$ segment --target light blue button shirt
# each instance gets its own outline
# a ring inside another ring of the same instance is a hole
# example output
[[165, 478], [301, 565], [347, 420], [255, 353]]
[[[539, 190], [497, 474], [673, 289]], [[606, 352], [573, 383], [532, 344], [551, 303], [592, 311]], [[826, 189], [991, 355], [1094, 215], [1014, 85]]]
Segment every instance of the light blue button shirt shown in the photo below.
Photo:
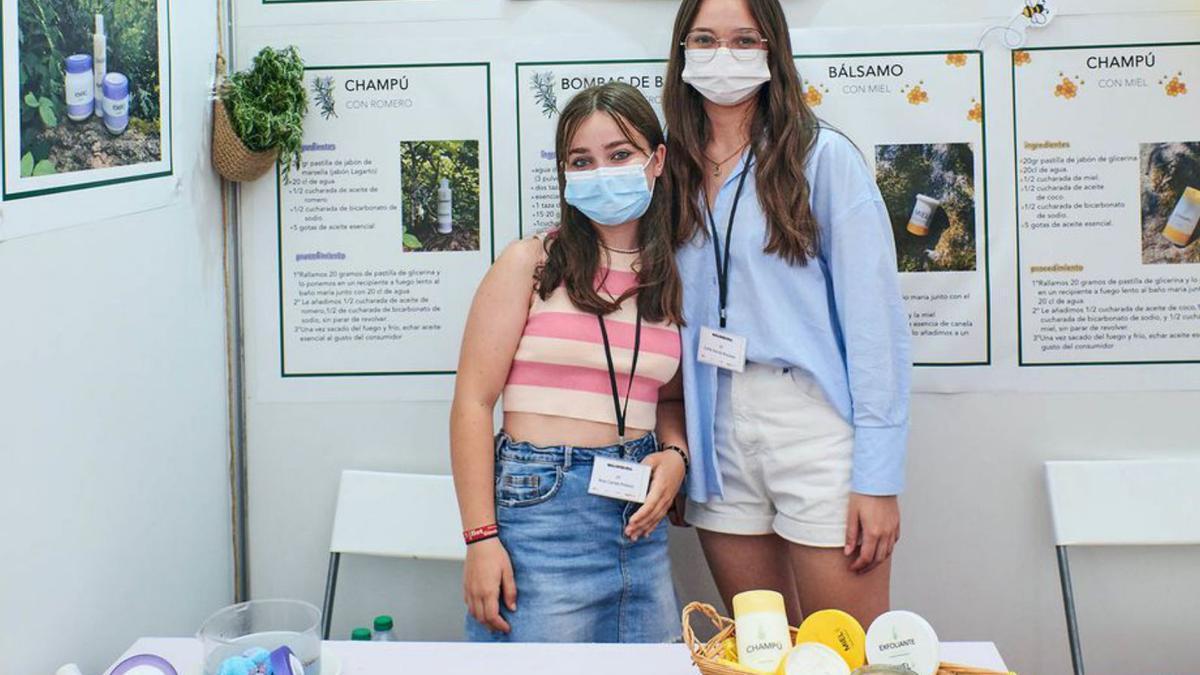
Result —
[[[803, 266], [790, 265], [777, 255], [764, 253], [767, 223], [757, 195], [752, 163], [736, 212], [732, 234], [726, 331], [747, 337], [747, 361], [779, 367], [798, 367], [812, 374], [832, 404], [854, 428], [852, 491], [870, 495], [895, 495], [903, 491], [911, 365], [909, 324], [899, 288], [894, 240], [888, 215], [870, 170], [856, 146], [839, 132], [822, 127], [814, 144], [806, 167], [811, 207], [820, 230], [820, 254]], [[714, 446], [714, 415], [730, 413], [716, 410], [717, 368], [696, 361], [701, 327], [719, 328], [718, 277], [710, 238], [699, 236], [678, 250], [677, 259], [684, 286], [683, 377], [688, 439], [692, 457], [687, 494], [700, 503], [724, 494]], [[718, 191], [713, 215], [722, 245], [743, 161]]]

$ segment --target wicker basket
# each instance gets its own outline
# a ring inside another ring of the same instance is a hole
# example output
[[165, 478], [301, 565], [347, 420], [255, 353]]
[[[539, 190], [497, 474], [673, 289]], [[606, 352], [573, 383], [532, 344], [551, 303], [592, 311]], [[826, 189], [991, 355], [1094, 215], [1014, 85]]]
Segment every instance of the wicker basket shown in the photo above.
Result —
[[[694, 664], [703, 675], [746, 675], [755, 671], [743, 667], [737, 668], [718, 662], [722, 654], [724, 640], [735, 636], [735, 625], [734, 621], [719, 614], [713, 606], [704, 603], [692, 602], [683, 609], [682, 616], [683, 640], [688, 649]], [[716, 634], [706, 642], [700, 643], [690, 622], [690, 617], [694, 612], [699, 612], [709, 619], [717, 630]], [[789, 628], [790, 643], [794, 644], [796, 628]]]
[[[738, 668], [719, 662], [723, 651], [723, 643], [727, 638], [735, 637], [735, 624], [733, 620], [722, 616], [710, 605], [698, 602], [692, 602], [683, 609], [682, 617], [683, 639], [688, 649], [694, 664], [703, 675], [745, 675], [758, 672], [743, 667]], [[958, 664], [943, 662], [938, 671], [938, 675], [1016, 675], [1003, 671], [997, 671]], [[705, 643], [699, 643], [690, 621], [691, 615], [698, 612], [707, 617], [717, 629], [717, 633]], [[789, 628], [791, 643], [795, 644], [796, 628]]]
[[220, 175], [231, 181], [238, 182], [252, 181], [262, 176], [276, 164], [278, 157], [278, 150], [252, 151], [242, 141], [234, 129], [225, 104], [219, 98], [214, 101], [213, 112], [212, 160], [214, 167]]

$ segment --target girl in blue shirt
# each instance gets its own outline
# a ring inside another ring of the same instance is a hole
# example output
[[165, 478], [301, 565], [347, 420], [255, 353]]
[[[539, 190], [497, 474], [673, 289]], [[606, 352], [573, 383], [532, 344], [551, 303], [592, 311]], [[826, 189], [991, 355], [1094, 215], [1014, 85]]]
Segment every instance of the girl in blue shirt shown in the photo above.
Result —
[[679, 241], [677, 260], [684, 285], [683, 388], [691, 462], [684, 519], [699, 529], [702, 546], [725, 605], [742, 590], [770, 588], [784, 593], [792, 621], [822, 608], [840, 608], [867, 624], [889, 607], [890, 557], [901, 532], [897, 495], [903, 490], [909, 395], [909, 329], [899, 290], [894, 243], [886, 210], [866, 161], [850, 140], [819, 122], [805, 104], [779, 0], [683, 0], [677, 15], [663, 101], [668, 130], [667, 176], [675, 196]]

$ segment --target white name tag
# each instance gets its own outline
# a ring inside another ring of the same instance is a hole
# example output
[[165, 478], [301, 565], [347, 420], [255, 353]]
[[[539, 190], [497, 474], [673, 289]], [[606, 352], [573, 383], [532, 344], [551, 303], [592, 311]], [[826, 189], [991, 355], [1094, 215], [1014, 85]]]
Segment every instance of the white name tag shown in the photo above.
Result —
[[697, 359], [702, 363], [737, 372], [744, 372], [746, 360], [747, 342], [746, 337], [705, 327], [701, 327]]
[[595, 457], [588, 493], [594, 495], [632, 502], [641, 503], [646, 501], [651, 475], [651, 467], [642, 464], [604, 457]]

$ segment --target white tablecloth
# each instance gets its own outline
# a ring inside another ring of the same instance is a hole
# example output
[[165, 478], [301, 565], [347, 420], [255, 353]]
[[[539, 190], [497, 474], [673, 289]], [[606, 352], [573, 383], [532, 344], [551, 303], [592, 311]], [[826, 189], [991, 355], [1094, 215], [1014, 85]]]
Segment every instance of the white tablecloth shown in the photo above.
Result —
[[[341, 675], [392, 675], [402, 673], [428, 673], [440, 675], [563, 675], [697, 675], [684, 645], [517, 644], [432, 643], [412, 642], [379, 643], [371, 642], [334, 642], [326, 642], [326, 648], [336, 654], [342, 665]], [[140, 653], [158, 654], [172, 664], [180, 675], [202, 675], [202, 649], [198, 640], [190, 638], [141, 638], [121, 658]], [[992, 642], [942, 642], [942, 660], [1004, 671], [1008, 670]]]

